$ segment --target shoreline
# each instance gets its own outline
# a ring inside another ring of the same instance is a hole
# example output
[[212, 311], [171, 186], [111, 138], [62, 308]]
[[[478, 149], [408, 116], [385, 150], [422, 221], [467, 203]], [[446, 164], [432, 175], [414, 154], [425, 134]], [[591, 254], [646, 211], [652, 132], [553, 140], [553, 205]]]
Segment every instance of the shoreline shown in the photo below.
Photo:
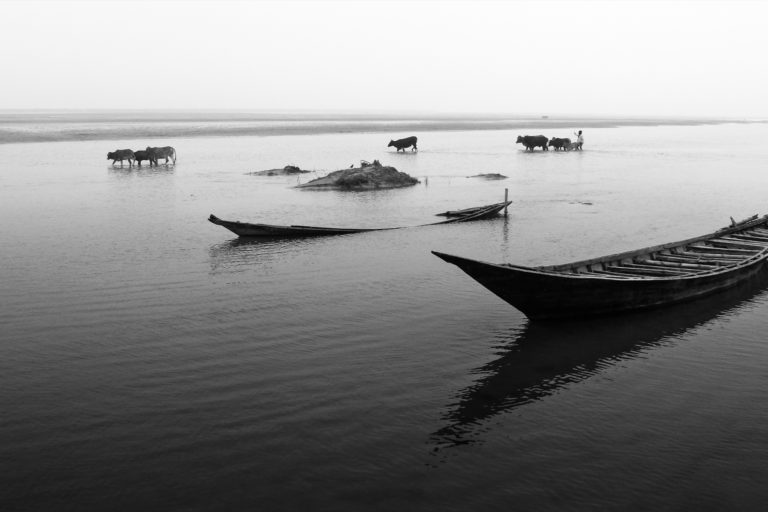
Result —
[[423, 119], [391, 119], [382, 117], [371, 119], [326, 116], [297, 118], [271, 116], [227, 119], [217, 117], [205, 118], [190, 116], [183, 118], [176, 114], [169, 119], [157, 119], [156, 114], [151, 118], [139, 120], [133, 116], [120, 118], [60, 119], [47, 119], [38, 114], [18, 114], [10, 115], [0, 113], [0, 144], [105, 140], [119, 140], [238, 136], [276, 136], [357, 133], [383, 133], [431, 131], [459, 131], [522, 130], [611, 128], [629, 126], [691, 126], [729, 124], [762, 124], [768, 122], [764, 120], [696, 119], [689, 118], [673, 119], [651, 118], [560, 118], [556, 119], [520, 118], [515, 119], [467, 117], [435, 117]]

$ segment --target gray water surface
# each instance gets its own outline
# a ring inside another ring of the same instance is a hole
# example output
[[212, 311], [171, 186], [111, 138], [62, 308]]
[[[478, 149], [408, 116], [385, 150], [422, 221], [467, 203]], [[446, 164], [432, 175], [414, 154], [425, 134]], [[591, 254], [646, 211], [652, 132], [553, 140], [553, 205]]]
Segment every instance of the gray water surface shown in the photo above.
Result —
[[[583, 153], [524, 153], [512, 130], [419, 132], [419, 153], [397, 154], [386, 149], [391, 133], [99, 140], [0, 144], [0, 484], [1, 510], [761, 510], [768, 495], [768, 347], [763, 333], [768, 322], [768, 286], [758, 281], [715, 298], [648, 313], [557, 325], [536, 324], [429, 251], [437, 250], [490, 261], [531, 265], [560, 263], [701, 235], [755, 213], [768, 213], [767, 125], [722, 124], [695, 126], [606, 127], [587, 130]], [[434, 213], [501, 201], [507, 188], [513, 202], [508, 216], [487, 221], [301, 240], [242, 240], [206, 220], [211, 213], [228, 220], [349, 227], [413, 226], [439, 220]], [[351, 193], [296, 190], [294, 184], [361, 161], [377, 159], [422, 180], [409, 189]], [[180, 155], [176, 165], [136, 169], [114, 167], [105, 158], [108, 150], [172, 144]], [[291, 164], [317, 172], [297, 177], [255, 177], [246, 173]], [[466, 176], [499, 172], [508, 179], [488, 182]], [[537, 131], [549, 136], [570, 136], [577, 127]]]

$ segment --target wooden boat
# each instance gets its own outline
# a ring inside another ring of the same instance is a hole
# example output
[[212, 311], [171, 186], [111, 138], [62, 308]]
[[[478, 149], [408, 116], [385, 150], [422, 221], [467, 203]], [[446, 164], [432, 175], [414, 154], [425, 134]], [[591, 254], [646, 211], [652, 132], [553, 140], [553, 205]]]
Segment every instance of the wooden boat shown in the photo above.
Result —
[[589, 316], [656, 307], [698, 298], [726, 289], [755, 276], [764, 269], [768, 253], [768, 215], [758, 219], [756, 215], [710, 234], [685, 240], [602, 257], [553, 266], [526, 267], [509, 264], [493, 264], [433, 251], [435, 255], [457, 266], [481, 284], [532, 319], [553, 319]]
[[436, 216], [453, 217], [459, 217], [475, 213], [484, 207], [474, 207], [458, 210], [448, 211], [436, 214]]
[[[402, 227], [394, 228], [342, 228], [296, 225], [275, 225], [222, 220], [211, 213], [208, 220], [213, 223], [224, 227], [241, 237], [296, 237], [325, 236], [397, 229], [403, 229]], [[457, 216], [448, 220], [413, 227], [473, 221], [490, 218], [497, 215], [503, 208], [509, 205], [511, 201], [504, 202], [473, 208], [463, 215]]]
[[368, 231], [375, 231], [378, 229], [367, 229], [316, 227], [310, 226], [292, 225], [286, 226], [223, 220], [211, 214], [208, 220], [213, 223], [224, 227], [241, 237], [248, 237], [313, 236], [322, 236], [343, 234], [358, 233]]

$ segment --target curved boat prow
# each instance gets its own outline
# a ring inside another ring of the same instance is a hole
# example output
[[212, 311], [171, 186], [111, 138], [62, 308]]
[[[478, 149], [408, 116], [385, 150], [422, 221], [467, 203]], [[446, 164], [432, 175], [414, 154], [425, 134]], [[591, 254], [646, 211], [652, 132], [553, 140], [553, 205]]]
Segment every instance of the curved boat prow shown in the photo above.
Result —
[[436, 251], [431, 251], [434, 255], [449, 263], [451, 263], [461, 267], [463, 263], [473, 261], [465, 258]]

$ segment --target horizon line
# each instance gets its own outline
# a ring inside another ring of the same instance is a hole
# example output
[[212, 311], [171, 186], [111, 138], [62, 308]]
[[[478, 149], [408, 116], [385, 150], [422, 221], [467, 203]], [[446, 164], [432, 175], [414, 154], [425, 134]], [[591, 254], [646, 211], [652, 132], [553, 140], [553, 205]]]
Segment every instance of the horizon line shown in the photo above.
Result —
[[611, 113], [570, 113], [459, 111], [417, 110], [348, 109], [304, 108], [291, 109], [285, 108], [180, 108], [123, 108], [101, 107], [76, 108], [62, 107], [10, 108], [0, 107], [0, 114], [42, 114], [46, 113], [57, 114], [103, 114], [107, 113], [128, 114], [135, 113], [166, 114], [214, 114], [263, 115], [320, 115], [392, 117], [396, 118], [421, 116], [446, 117], [471, 117], [503, 119], [516, 118], [531, 118], [540, 120], [555, 119], [642, 119], [647, 120], [662, 119], [729, 120], [755, 120], [768, 118], [768, 116], [713, 115], [691, 114], [663, 114]]

